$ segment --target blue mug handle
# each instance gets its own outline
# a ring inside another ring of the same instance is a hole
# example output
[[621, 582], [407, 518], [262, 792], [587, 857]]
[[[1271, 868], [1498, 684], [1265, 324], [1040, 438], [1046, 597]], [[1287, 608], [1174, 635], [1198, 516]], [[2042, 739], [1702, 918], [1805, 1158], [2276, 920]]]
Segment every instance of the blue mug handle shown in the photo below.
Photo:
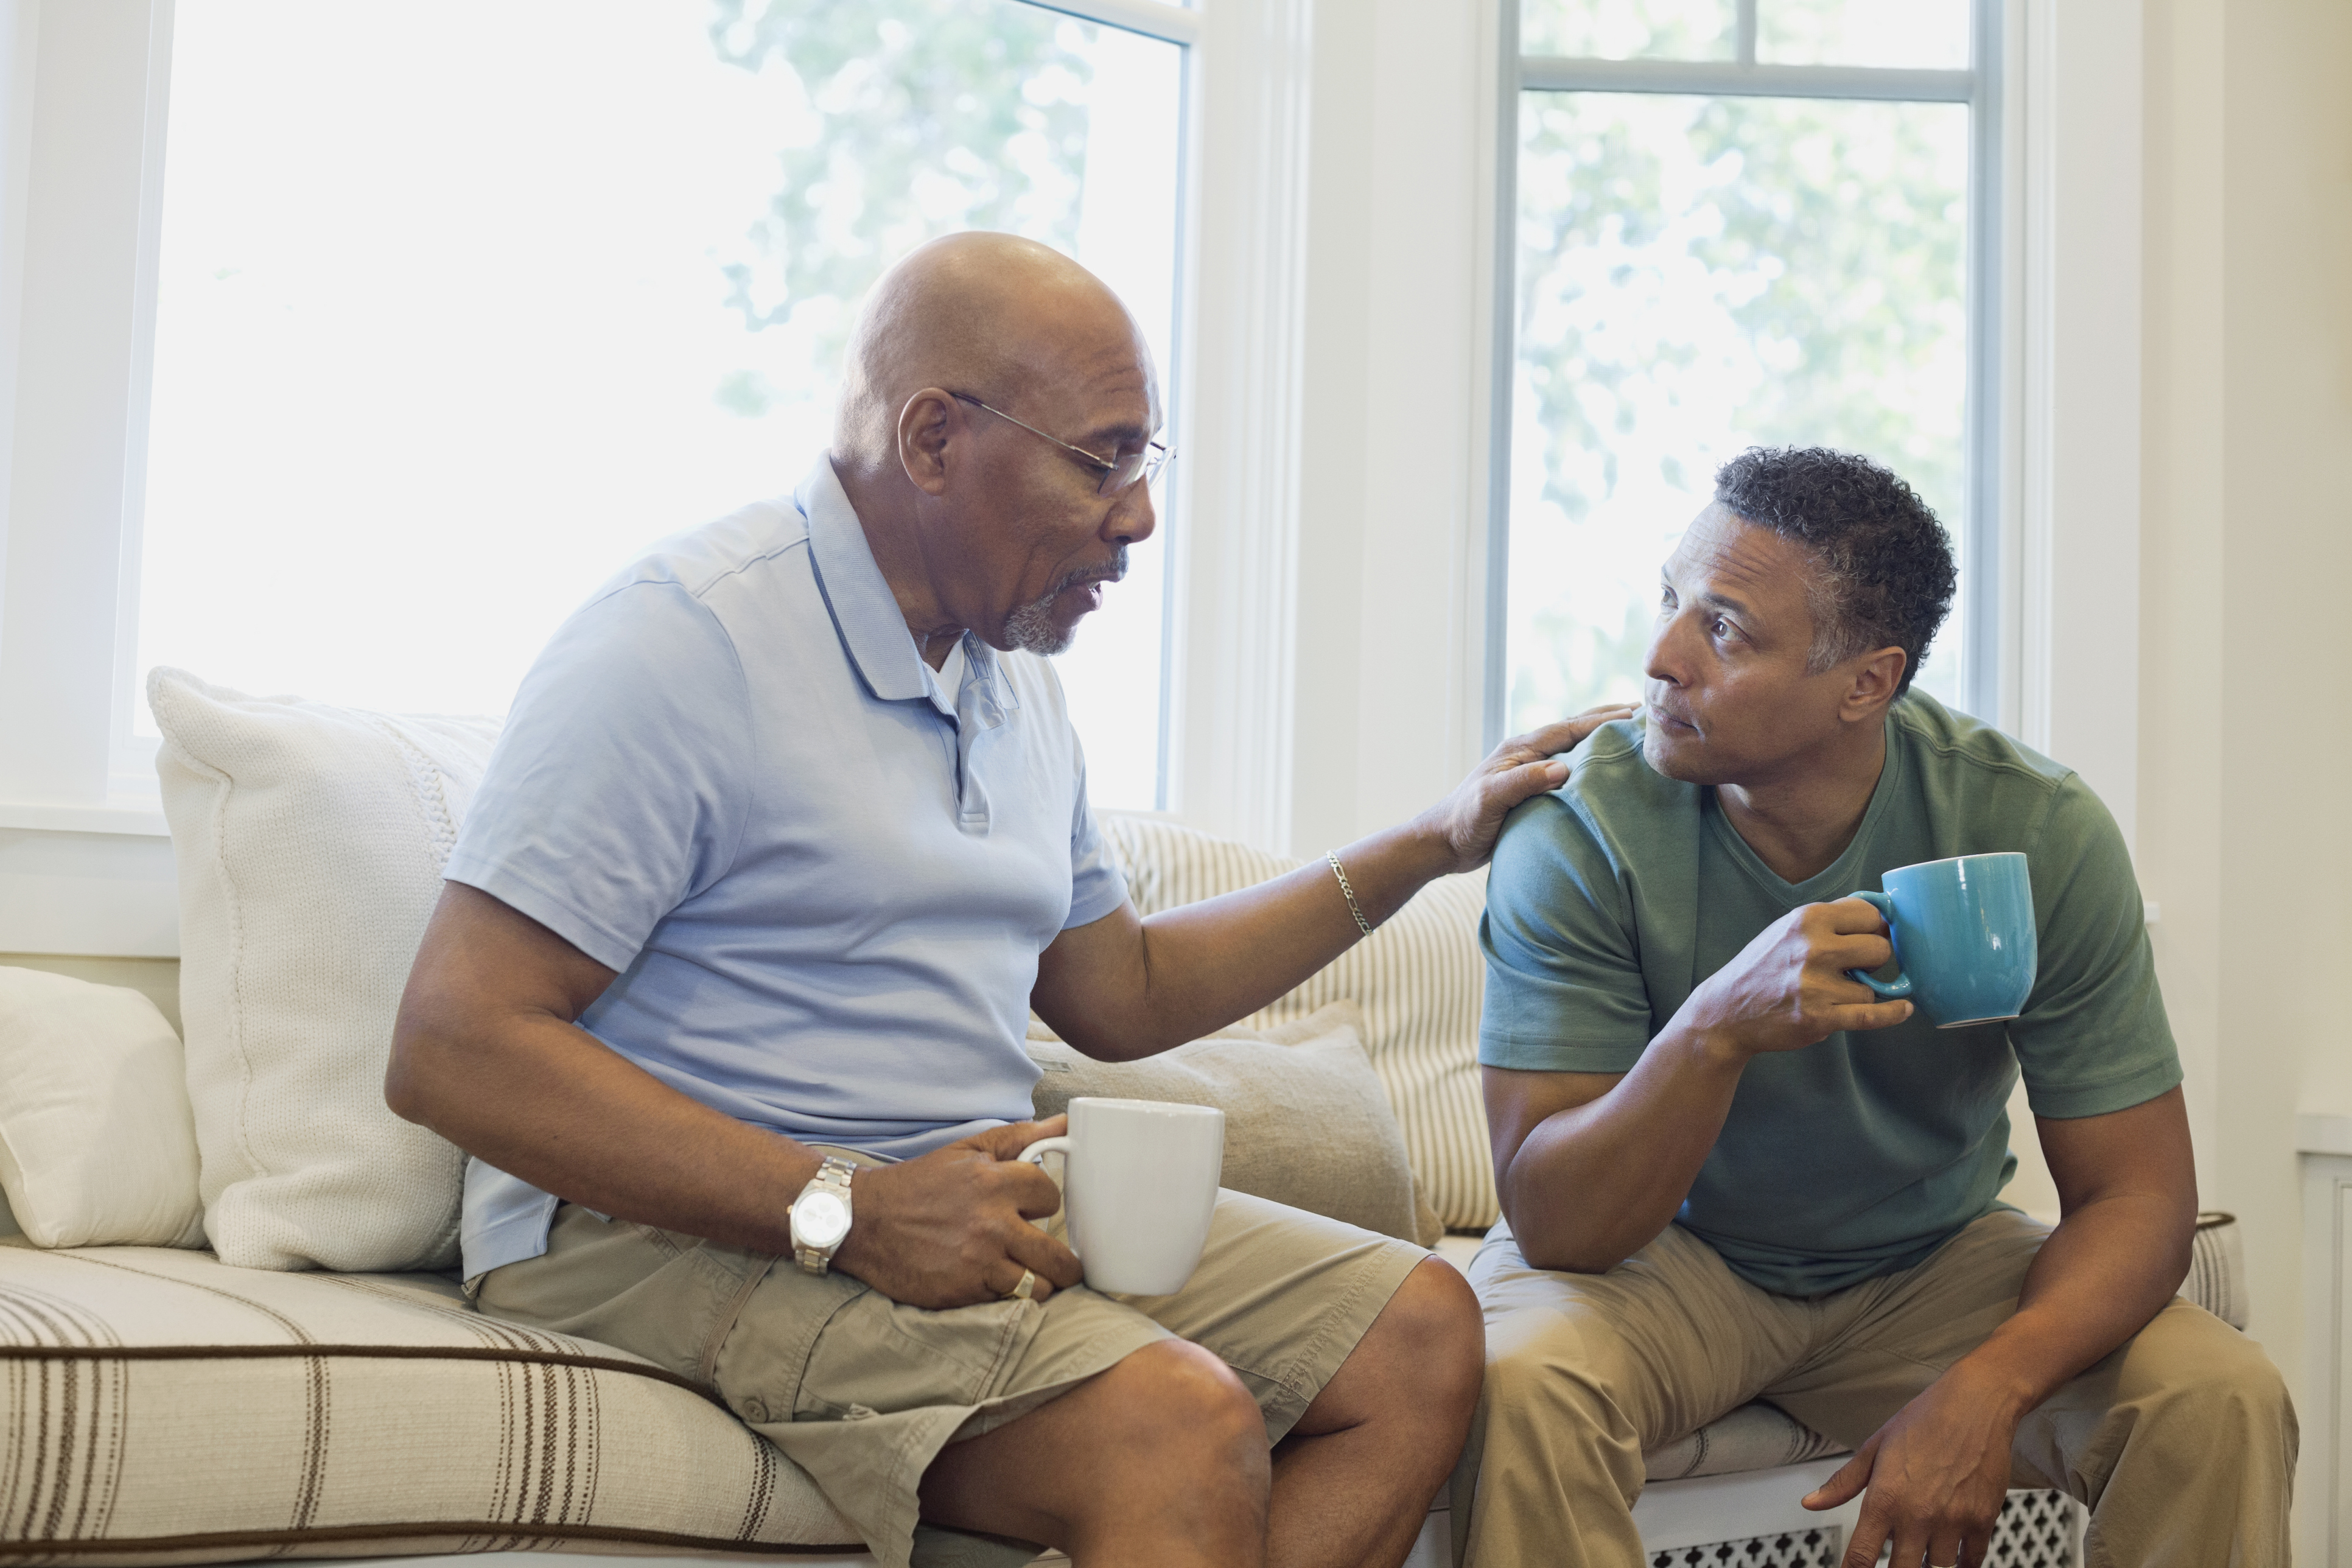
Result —
[[[1913, 993], [1913, 983], [1906, 972], [1892, 984], [1883, 983], [1865, 971], [1854, 969], [1846, 972], [1849, 977], [1865, 985], [1883, 1000], [1908, 999]], [[1882, 892], [1859, 890], [1849, 896], [1864, 900], [1873, 906], [1892, 929], [1895, 914], [1892, 898]]]

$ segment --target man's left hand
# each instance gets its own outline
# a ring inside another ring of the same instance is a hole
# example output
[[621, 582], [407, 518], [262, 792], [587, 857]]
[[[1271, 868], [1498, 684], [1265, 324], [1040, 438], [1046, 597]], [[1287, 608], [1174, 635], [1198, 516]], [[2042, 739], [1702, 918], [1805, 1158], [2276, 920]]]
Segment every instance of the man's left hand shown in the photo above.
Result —
[[1452, 793], [1423, 814], [1417, 826], [1440, 840], [1452, 854], [1451, 872], [1467, 871], [1486, 863], [1491, 856], [1504, 818], [1511, 809], [1536, 795], [1559, 787], [1566, 779], [1569, 764], [1557, 754], [1571, 749], [1605, 722], [1633, 717], [1634, 705], [1617, 703], [1590, 709], [1576, 716], [1505, 741]]
[[2011, 1449], [2019, 1417], [2000, 1391], [1988, 1385], [1965, 1362], [1955, 1366], [1889, 1419], [1829, 1481], [1802, 1500], [1806, 1509], [1833, 1509], [1867, 1491], [1841, 1568], [1874, 1568], [1883, 1546], [1891, 1542], [1890, 1568], [1949, 1568], [1983, 1563], [2011, 1474]]

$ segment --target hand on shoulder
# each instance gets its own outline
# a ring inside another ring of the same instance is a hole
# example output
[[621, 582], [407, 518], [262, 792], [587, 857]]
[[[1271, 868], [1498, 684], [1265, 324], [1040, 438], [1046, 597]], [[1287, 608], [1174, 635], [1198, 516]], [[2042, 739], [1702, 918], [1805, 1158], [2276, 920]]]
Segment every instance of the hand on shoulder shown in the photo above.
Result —
[[1422, 816], [1420, 826], [1441, 843], [1454, 872], [1475, 869], [1491, 858], [1504, 821], [1512, 809], [1536, 795], [1559, 787], [1568, 777], [1569, 764], [1563, 755], [1607, 722], [1632, 717], [1636, 709], [1632, 704], [1618, 703], [1598, 707], [1503, 742], [1454, 791]]

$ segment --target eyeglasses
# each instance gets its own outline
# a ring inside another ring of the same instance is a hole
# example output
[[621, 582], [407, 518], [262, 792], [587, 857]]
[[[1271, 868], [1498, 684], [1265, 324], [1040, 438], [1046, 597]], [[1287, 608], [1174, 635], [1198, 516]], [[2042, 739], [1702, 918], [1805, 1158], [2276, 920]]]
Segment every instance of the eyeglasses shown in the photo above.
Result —
[[1148, 442], [1144, 449], [1108, 460], [1062, 440], [985, 403], [981, 398], [961, 393], [950, 393], [953, 397], [974, 405], [1069, 451], [1100, 471], [1101, 476], [1097, 493], [1104, 497], [1115, 496], [1140, 479], [1147, 483], [1155, 479], [1171, 455], [1170, 447], [1157, 441]]

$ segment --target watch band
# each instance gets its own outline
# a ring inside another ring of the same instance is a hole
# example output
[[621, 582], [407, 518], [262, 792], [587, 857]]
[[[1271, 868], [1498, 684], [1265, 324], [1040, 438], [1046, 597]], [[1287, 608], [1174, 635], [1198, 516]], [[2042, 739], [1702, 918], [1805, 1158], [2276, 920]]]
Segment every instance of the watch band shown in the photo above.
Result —
[[[829, 1155], [822, 1163], [817, 1173], [795, 1201], [795, 1205], [811, 1193], [822, 1190], [836, 1195], [845, 1208], [850, 1205], [851, 1179], [856, 1168], [853, 1163], [841, 1157]], [[842, 1243], [838, 1240], [829, 1247], [818, 1247], [803, 1244], [794, 1235], [794, 1258], [800, 1268], [808, 1272], [820, 1275], [828, 1272], [832, 1258]]]

